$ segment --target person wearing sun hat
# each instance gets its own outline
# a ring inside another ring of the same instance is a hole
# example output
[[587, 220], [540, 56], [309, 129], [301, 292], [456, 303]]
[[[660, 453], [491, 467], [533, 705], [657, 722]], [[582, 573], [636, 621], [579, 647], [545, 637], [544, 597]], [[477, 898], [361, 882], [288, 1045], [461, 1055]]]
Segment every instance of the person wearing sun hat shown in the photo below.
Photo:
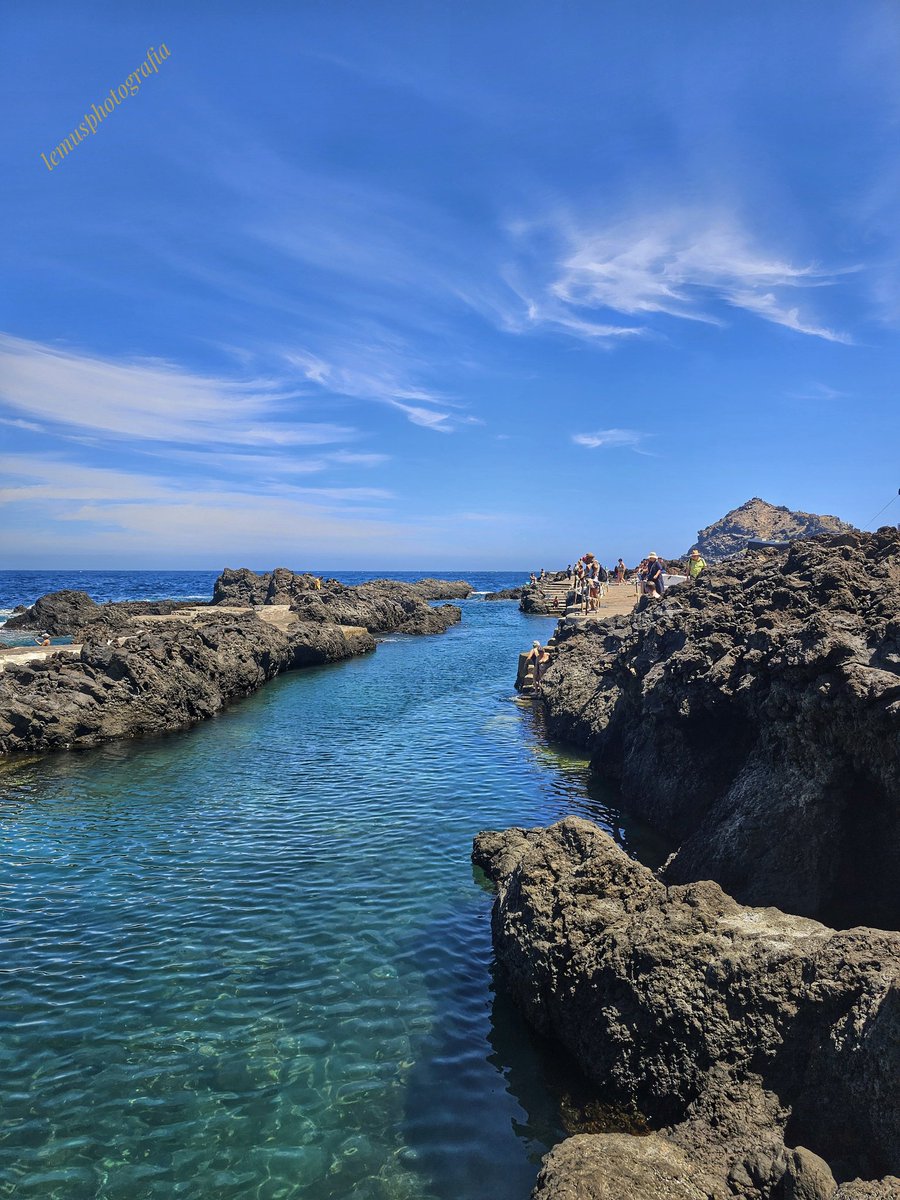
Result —
[[655, 552], [651, 552], [647, 559], [648, 565], [645, 582], [645, 592], [652, 596], [662, 596], [664, 591], [663, 570], [663, 563]]
[[690, 554], [688, 568], [689, 577], [693, 581], [697, 579], [706, 567], [706, 564], [700, 553], [698, 548], [693, 548]]

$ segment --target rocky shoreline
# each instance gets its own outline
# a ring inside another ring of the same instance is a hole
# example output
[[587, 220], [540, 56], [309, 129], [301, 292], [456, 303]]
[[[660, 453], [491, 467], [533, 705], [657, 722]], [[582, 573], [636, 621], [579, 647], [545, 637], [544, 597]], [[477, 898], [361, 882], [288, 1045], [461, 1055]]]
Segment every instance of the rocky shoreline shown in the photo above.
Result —
[[492, 919], [496, 955], [513, 994], [533, 1025], [567, 1045], [608, 1102], [636, 1106], [655, 1131], [646, 1137], [612, 1133], [570, 1138], [548, 1156], [534, 1195], [542, 1200], [703, 1200], [870, 1200], [900, 1197], [900, 918], [900, 532], [886, 527], [873, 534], [843, 531], [733, 558], [658, 600], [641, 600], [633, 614], [557, 630], [557, 653], [542, 682], [548, 734], [590, 750], [593, 769], [619, 786], [622, 806], [668, 838], [673, 853], [657, 874], [633, 862], [598, 828], [572, 818], [551, 829], [480, 834], [472, 857], [499, 886]]
[[469, 586], [429, 579], [413, 586], [383, 579], [351, 589], [335, 581], [317, 588], [315, 579], [281, 569], [264, 576], [226, 570], [216, 582], [213, 602], [207, 605], [169, 601], [96, 604], [86, 593], [67, 591], [48, 594], [9, 620], [7, 627], [71, 636], [79, 645], [29, 659], [9, 658], [0, 672], [0, 754], [80, 749], [117, 739], [153, 735], [182, 729], [210, 717], [284, 671], [339, 661], [375, 650], [375, 634], [439, 634], [461, 619], [461, 609], [448, 603], [432, 608], [425, 597]]
[[837, 925], [867, 924], [895, 929], [900, 921], [900, 532], [887, 528], [876, 533], [823, 536], [795, 543], [787, 550], [759, 550], [709, 569], [695, 584], [676, 587], [661, 600], [642, 599], [632, 616], [592, 622], [557, 632], [558, 652], [543, 679], [543, 700], [550, 734], [589, 750], [594, 771], [619, 785], [623, 807], [669, 838], [675, 851], [664, 876], [670, 884], [711, 877], [743, 903], [776, 906]]
[[614, 1134], [581, 1135], [556, 1147], [547, 1161], [534, 1196], [720, 1200], [803, 1197], [807, 1200], [857, 1200], [900, 1195], [900, 1179], [889, 1176], [900, 1164], [900, 934], [863, 928], [840, 932], [778, 910], [742, 907], [709, 880], [669, 888], [657, 875], [629, 858], [603, 830], [577, 817], [548, 828], [480, 834], [472, 859], [499, 886], [491, 921], [496, 955], [507, 985], [532, 1025], [571, 1050], [606, 1102], [636, 1107], [655, 1130], [650, 1136]]

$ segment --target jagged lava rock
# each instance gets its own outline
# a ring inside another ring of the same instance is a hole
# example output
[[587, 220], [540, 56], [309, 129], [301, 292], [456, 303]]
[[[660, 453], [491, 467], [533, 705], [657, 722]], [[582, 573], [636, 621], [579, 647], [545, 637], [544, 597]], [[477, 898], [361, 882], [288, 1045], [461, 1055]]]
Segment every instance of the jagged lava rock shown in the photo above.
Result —
[[745, 549], [749, 540], [786, 541], [811, 537], [822, 533], [835, 534], [856, 532], [855, 527], [833, 516], [794, 511], [782, 506], [775, 506], [759, 498], [754, 497], [704, 529], [699, 530], [696, 545], [705, 561], [710, 563], [719, 561]]
[[192, 621], [175, 620], [143, 628], [136, 624], [122, 640], [96, 635], [86, 641], [79, 655], [57, 654], [40, 661], [8, 664], [0, 674], [0, 753], [84, 748], [115, 739], [162, 733], [183, 728], [211, 716], [238, 698], [250, 694], [281, 671], [335, 661], [373, 650], [376, 643], [365, 630], [296, 622], [283, 631], [252, 613], [224, 614], [213, 609]]
[[[844, 1184], [838, 1193], [832, 1167], [845, 1179], [872, 1180], [900, 1168], [900, 934], [863, 928], [839, 932], [805, 918], [739, 905], [711, 881], [670, 887], [623, 852], [604, 831], [581, 818], [567, 818], [551, 828], [485, 833], [475, 839], [473, 859], [499, 887], [492, 914], [493, 945], [506, 984], [534, 1027], [566, 1045], [609, 1102], [637, 1106], [659, 1130], [655, 1140], [621, 1135], [596, 1148], [614, 1159], [605, 1174], [592, 1167], [579, 1187], [543, 1179], [535, 1194], [542, 1197], [738, 1197], [754, 1200], [788, 1196], [861, 1196], [860, 1183]], [[581, 1139], [550, 1156], [565, 1159], [560, 1176], [571, 1175]], [[622, 1179], [640, 1182], [640, 1190], [629, 1192]], [[659, 1191], [649, 1185], [657, 1168]]]
[[110, 630], [124, 627], [132, 618], [144, 615], [168, 615], [185, 609], [198, 607], [198, 602], [165, 600], [157, 601], [137, 601], [96, 603], [88, 594], [81, 591], [65, 589], [43, 595], [31, 606], [9, 618], [4, 627], [8, 629], [32, 629], [45, 632], [53, 636], [80, 635], [92, 629], [106, 628]]
[[499, 591], [486, 593], [483, 598], [486, 601], [520, 600], [526, 590], [524, 586], [504, 589]]
[[595, 771], [619, 784], [624, 805], [668, 837], [677, 851], [665, 870], [669, 883], [711, 877], [744, 903], [771, 904], [838, 925], [868, 924], [897, 929], [900, 916], [900, 532], [886, 527], [873, 534], [859, 533], [794, 542], [788, 551], [761, 550], [710, 568], [696, 583], [677, 586], [660, 601], [641, 600], [633, 614], [557, 632], [558, 653], [542, 679], [549, 734], [588, 748]]
[[320, 590], [296, 596], [292, 603], [292, 611], [305, 620], [320, 621], [336, 621], [342, 624], [363, 626], [372, 633], [399, 632], [409, 634], [423, 634], [440, 633], [461, 620], [461, 611], [457, 606], [446, 604], [432, 608], [411, 585], [389, 580], [380, 580], [350, 588], [332, 581]]

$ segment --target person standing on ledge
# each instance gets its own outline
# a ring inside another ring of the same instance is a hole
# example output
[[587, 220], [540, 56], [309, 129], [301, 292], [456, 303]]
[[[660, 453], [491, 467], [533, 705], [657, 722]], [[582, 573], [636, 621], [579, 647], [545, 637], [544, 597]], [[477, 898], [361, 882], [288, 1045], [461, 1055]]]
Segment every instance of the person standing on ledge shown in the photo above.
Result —
[[689, 576], [692, 581], [696, 580], [700, 575], [707, 565], [700, 554], [699, 549], [695, 548], [690, 553], [688, 569]]
[[663, 564], [656, 553], [650, 553], [647, 560], [648, 564], [644, 586], [644, 590], [648, 595], [661, 597], [664, 591], [663, 572]]

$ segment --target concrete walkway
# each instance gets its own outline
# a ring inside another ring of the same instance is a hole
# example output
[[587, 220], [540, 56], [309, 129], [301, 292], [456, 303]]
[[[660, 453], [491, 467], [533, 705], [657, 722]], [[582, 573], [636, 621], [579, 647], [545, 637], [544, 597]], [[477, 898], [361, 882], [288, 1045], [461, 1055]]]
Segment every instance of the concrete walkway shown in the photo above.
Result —
[[36, 646], [6, 647], [0, 648], [0, 672], [10, 663], [24, 663], [44, 660], [56, 654], [80, 655], [82, 644], [68, 644], [45, 647]]
[[[609, 583], [605, 594], [599, 599], [599, 609], [585, 613], [583, 603], [566, 605], [566, 597], [572, 589], [567, 581], [543, 582], [541, 587], [552, 596], [559, 596], [561, 609], [565, 606], [564, 615], [560, 616], [554, 633], [545, 645], [545, 649], [552, 655], [556, 644], [556, 633], [564, 626], [570, 628], [587, 622], [630, 613], [638, 600], [638, 594], [631, 580], [619, 584]], [[534, 663], [526, 661], [528, 652], [524, 651], [520, 654], [516, 686], [523, 696], [535, 696], [534, 679]]]

